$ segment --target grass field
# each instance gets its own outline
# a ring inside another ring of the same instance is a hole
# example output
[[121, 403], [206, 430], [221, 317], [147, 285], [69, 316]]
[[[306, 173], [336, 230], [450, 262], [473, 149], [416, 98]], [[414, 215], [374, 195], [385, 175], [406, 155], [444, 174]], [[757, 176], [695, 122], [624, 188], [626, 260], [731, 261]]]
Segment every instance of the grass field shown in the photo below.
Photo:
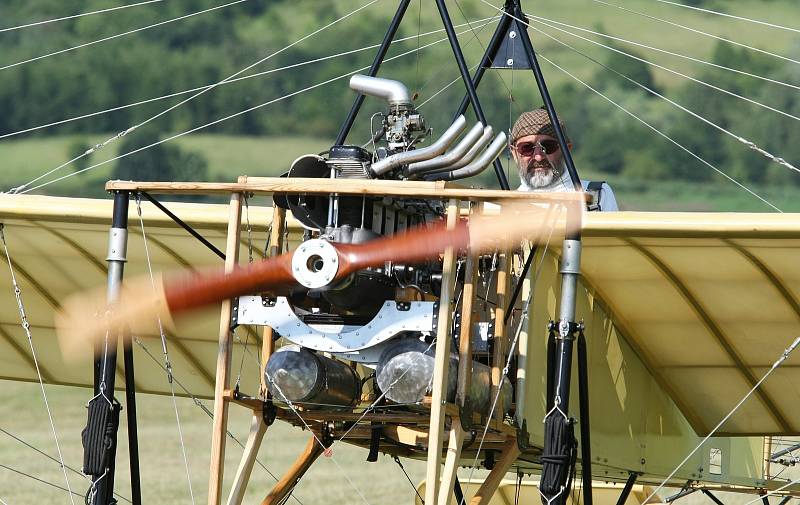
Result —
[[[265, 176], [277, 176], [287, 171], [292, 161], [300, 155], [321, 152], [329, 147], [327, 139], [294, 137], [274, 137], [262, 138], [219, 135], [195, 135], [176, 139], [176, 144], [182, 148], [201, 153], [208, 161], [212, 180], [235, 181], [238, 175]], [[606, 180], [612, 185], [622, 209], [629, 210], [670, 211], [728, 211], [759, 212], [772, 211], [764, 203], [728, 181], [721, 180], [700, 184], [677, 181], [644, 182], [596, 172], [587, 167], [579, 167], [582, 177], [592, 180]], [[0, 162], [3, 174], [0, 178], [0, 190], [4, 191], [28, 181], [63, 162], [66, 158], [69, 145], [79, 139], [94, 143], [107, 139], [108, 135], [64, 136], [38, 139], [0, 141]], [[42, 190], [50, 195], [107, 197], [102, 185], [110, 178], [112, 163], [66, 179]], [[757, 193], [785, 211], [800, 211], [800, 200], [796, 198], [796, 187], [768, 186], [751, 188]], [[100, 163], [116, 155], [118, 144], [112, 144], [92, 157], [91, 163]], [[491, 174], [485, 173], [479, 180], [466, 182], [485, 187], [496, 185]], [[66, 167], [51, 177], [71, 174], [73, 169]], [[510, 179], [513, 188], [517, 184], [516, 175], [512, 173]]]
[[[11, 505], [35, 505], [47, 503], [70, 503], [67, 492], [52, 486], [66, 487], [64, 477], [58, 464], [11, 437], [9, 433], [56, 458], [57, 453], [39, 386], [34, 384], [0, 381], [0, 503]], [[369, 504], [412, 504], [414, 490], [400, 469], [388, 456], [382, 455], [377, 463], [365, 463], [367, 451], [342, 444], [335, 444], [332, 458], [321, 457], [296, 488], [295, 496], [304, 504], [345, 504], [362, 502], [356, 493], [361, 492]], [[170, 397], [139, 395], [137, 401], [143, 504], [192, 504], [180, 445], [175, 412]], [[58, 386], [47, 386], [46, 390], [66, 465], [79, 471], [82, 464], [81, 431], [87, 422], [85, 405], [91, 396], [90, 390]], [[211, 419], [189, 399], [178, 398], [176, 402], [187, 453], [195, 503], [206, 503], [209, 470]], [[261, 448], [259, 459], [278, 478], [302, 450], [310, 434], [277, 421], [268, 431]], [[130, 488], [125, 413], [123, 409], [119, 436], [118, 463], [115, 489], [125, 498], [130, 498]], [[244, 503], [260, 503], [275, 481], [264, 469], [256, 464]], [[234, 405], [231, 409], [229, 425], [232, 432], [242, 443], [246, 442], [250, 412]], [[225, 497], [241, 454], [241, 448], [229, 439], [226, 454]], [[403, 461], [415, 485], [424, 479], [424, 462]], [[83, 494], [88, 490], [88, 481], [70, 470], [69, 475], [73, 491]], [[341, 469], [345, 470], [353, 485], [348, 484]], [[38, 481], [21, 473], [29, 474], [50, 484]], [[75, 496], [75, 503], [82, 503], [82, 497]]]

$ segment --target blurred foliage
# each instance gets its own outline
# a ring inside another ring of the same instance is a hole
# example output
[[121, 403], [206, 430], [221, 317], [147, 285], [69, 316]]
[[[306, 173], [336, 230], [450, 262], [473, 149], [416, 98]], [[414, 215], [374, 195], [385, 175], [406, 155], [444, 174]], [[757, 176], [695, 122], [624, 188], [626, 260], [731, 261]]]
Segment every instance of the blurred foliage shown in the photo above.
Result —
[[[203, 133], [254, 136], [300, 136], [333, 139], [354, 98], [346, 88], [347, 74], [372, 62], [374, 48], [324, 60], [331, 54], [377, 44], [385, 34], [387, 19], [367, 9], [306, 41], [276, 53], [280, 49], [367, 2], [316, 0], [311, 10], [287, 1], [250, 0], [239, 4], [129, 35], [85, 49], [0, 71], [0, 135], [71, 117], [189, 90], [196, 91], [40, 130], [33, 135], [83, 135], [124, 130], [226, 78], [265, 74], [218, 86], [155, 120], [152, 129], [127, 137], [122, 153], [157, 141], [166, 132], [182, 132], [204, 124]], [[578, 168], [605, 176], [659, 180], [675, 178], [700, 182], [719, 179], [712, 170], [673, 143], [658, 137], [644, 121], [696, 155], [747, 184], [799, 184], [798, 175], [745, 148], [729, 136], [664, 101], [629, 80], [596, 66], [588, 82], [608, 100], [576, 82], [561, 80], [550, 89], [559, 114], [566, 121]], [[648, 64], [608, 50], [600, 58], [605, 66], [671, 99], [718, 126], [755, 141], [761, 147], [800, 165], [800, 143], [795, 141], [796, 120], [736, 100], [706, 86], [683, 80], [666, 88]], [[218, 0], [170, 0], [104, 14], [82, 17], [41, 27], [0, 33], [3, 66], [223, 4]], [[508, 128], [518, 113], [541, 104], [528, 71], [488, 72], [478, 91], [484, 110], [496, 130]], [[199, 155], [169, 148], [170, 143], [121, 160], [114, 170], [117, 177], [196, 180], [209, 175], [207, 163]], [[417, 57], [411, 55], [383, 64], [381, 76], [403, 80], [422, 103], [458, 74], [442, 72], [443, 62], [452, 63], [452, 52], [444, 43]], [[795, 89], [712, 67], [703, 67], [695, 78], [800, 117], [800, 96]], [[5, 0], [0, 5], [1, 28], [120, 5], [119, 1]], [[711, 56], [713, 63], [800, 86], [800, 69], [740, 47], [718, 42]], [[390, 57], [417, 47], [416, 33], [441, 27], [433, 6], [413, 1], [398, 36], [412, 39], [392, 47]], [[464, 91], [458, 83], [421, 108], [436, 137], [449, 123]], [[359, 142], [368, 135], [368, 115], [386, 108], [379, 100], [367, 99], [349, 141]], [[487, 12], [479, 0], [462, 0], [450, 10], [455, 22]], [[720, 0], [683, 0], [688, 5], [724, 10], [727, 4]], [[462, 43], [469, 57], [482, 54], [483, 48], [467, 35]], [[73, 157], [89, 146], [77, 140], [66, 155]], [[607, 44], [644, 59], [652, 58], [606, 40]], [[300, 65], [282, 73], [273, 70], [320, 58], [317, 62]], [[267, 63], [237, 72], [274, 53]], [[481, 181], [491, 185], [494, 177], [487, 171]], [[786, 56], [800, 57], [800, 45]], [[641, 123], [620, 108], [638, 115]], [[333, 86], [316, 86], [335, 79]]]

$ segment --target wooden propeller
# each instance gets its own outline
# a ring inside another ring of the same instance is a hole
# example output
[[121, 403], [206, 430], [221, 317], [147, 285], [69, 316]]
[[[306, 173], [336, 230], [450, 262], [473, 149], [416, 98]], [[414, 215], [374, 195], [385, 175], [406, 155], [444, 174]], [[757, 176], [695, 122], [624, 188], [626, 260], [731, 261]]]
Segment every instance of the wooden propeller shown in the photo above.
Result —
[[[158, 332], [158, 321], [166, 328], [173, 327], [175, 318], [200, 308], [242, 295], [268, 291], [276, 291], [298, 285], [292, 266], [293, 252], [239, 267], [227, 273], [220, 269], [191, 274], [160, 275], [154, 282], [148, 277], [126, 282], [116, 303], [107, 305], [105, 289], [81, 293], [69, 298], [56, 315], [56, 328], [62, 352], [69, 358], [83, 353], [88, 345], [104, 340], [107, 334], [117, 335], [126, 326], [133, 335]], [[475, 216], [469, 222], [461, 220], [450, 230], [443, 223], [412, 228], [403, 233], [388, 236], [362, 244], [333, 244], [339, 262], [332, 283], [367, 267], [381, 266], [388, 262], [411, 264], [437, 258], [446, 248], [465, 249], [475, 253], [516, 246], [520, 240], [542, 236], [541, 230], [553, 228], [553, 237], [564, 236], [565, 221], [556, 217], [545, 207], [528, 202], [506, 203], [497, 214]]]

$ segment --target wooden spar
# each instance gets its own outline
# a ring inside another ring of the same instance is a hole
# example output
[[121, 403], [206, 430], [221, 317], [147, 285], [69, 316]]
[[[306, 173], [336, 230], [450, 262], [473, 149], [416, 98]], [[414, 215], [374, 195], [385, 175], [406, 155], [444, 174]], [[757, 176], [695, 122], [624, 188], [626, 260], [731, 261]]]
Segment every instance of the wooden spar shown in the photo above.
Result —
[[503, 403], [503, 399], [500, 393], [507, 352], [512, 352], [508, 347], [505, 320], [506, 307], [509, 296], [511, 257], [511, 251], [505, 250], [500, 256], [497, 280], [497, 305], [494, 310], [495, 318], [492, 364], [492, 383], [491, 402], [498, 398], [493, 416], [501, 422], [507, 407]]
[[320, 443], [313, 434], [307, 444], [303, 452], [288, 470], [276, 484], [262, 502], [262, 505], [272, 505], [280, 503], [294, 487], [315, 461], [324, 450]]
[[[232, 301], [228, 299], [222, 302], [220, 321], [219, 342], [215, 387], [215, 395], [212, 436], [208, 499], [208, 505], [219, 505], [221, 501], [221, 490], [224, 471], [224, 464], [228, 411], [228, 402], [225, 396], [225, 390], [229, 388], [230, 378], [232, 335], [230, 328], [232, 309]], [[232, 193], [230, 201], [230, 208], [227, 235], [225, 268], [226, 272], [232, 271], [238, 262], [242, 201], [242, 193]]]
[[[434, 376], [432, 382], [432, 400], [429, 430], [429, 444], [427, 454], [425, 503], [434, 504], [438, 494], [445, 417], [446, 387], [448, 374], [450, 347], [451, 305], [453, 297], [455, 274], [456, 250], [452, 247], [447, 247], [444, 252], [440, 300], [434, 366]], [[460, 201], [451, 198], [448, 205], [447, 214], [447, 225], [449, 229], [455, 228], [458, 219]]]
[[414, 181], [305, 178], [249, 177], [245, 182], [231, 183], [175, 182], [153, 182], [109, 181], [106, 185], [106, 191], [143, 191], [154, 194], [229, 194], [233, 192], [242, 192], [258, 194], [288, 193], [297, 194], [375, 195], [418, 198], [451, 199], [476, 201], [497, 200], [523, 200], [545, 203], [562, 203], [568, 201], [586, 201], [586, 195], [579, 193], [540, 193], [466, 188], [456, 183]]
[[228, 498], [227, 505], [241, 505], [262, 440], [268, 426], [264, 423], [262, 411], [258, 410], [253, 412], [249, 434], [240, 463], [233, 481], [230, 493]]
[[[286, 210], [274, 205], [270, 236], [270, 246], [267, 252], [267, 257], [274, 257], [280, 255], [283, 249], [283, 232], [285, 228], [285, 224]], [[265, 369], [268, 361], [271, 355], [274, 351], [273, 329], [269, 326], [264, 326], [262, 336], [262, 342], [261, 359], [262, 369], [260, 373], [261, 390], [262, 398], [267, 399], [267, 388], [265, 374]]]
[[507, 441], [502, 451], [499, 459], [476, 493], [470, 501], [470, 505], [481, 505], [488, 504], [501, 482], [503, 478], [521, 453], [516, 440], [512, 438]]

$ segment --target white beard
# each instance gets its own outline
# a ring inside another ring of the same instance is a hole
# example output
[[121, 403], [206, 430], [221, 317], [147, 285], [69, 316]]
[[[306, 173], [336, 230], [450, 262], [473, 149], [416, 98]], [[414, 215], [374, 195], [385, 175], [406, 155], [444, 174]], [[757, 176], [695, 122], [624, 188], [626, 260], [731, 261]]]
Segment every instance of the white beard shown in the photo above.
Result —
[[519, 171], [520, 180], [522, 184], [520, 188], [529, 191], [567, 191], [569, 190], [562, 179], [561, 175], [566, 173], [566, 165], [563, 158], [558, 166], [546, 171], [538, 170], [527, 171], [520, 166]]

